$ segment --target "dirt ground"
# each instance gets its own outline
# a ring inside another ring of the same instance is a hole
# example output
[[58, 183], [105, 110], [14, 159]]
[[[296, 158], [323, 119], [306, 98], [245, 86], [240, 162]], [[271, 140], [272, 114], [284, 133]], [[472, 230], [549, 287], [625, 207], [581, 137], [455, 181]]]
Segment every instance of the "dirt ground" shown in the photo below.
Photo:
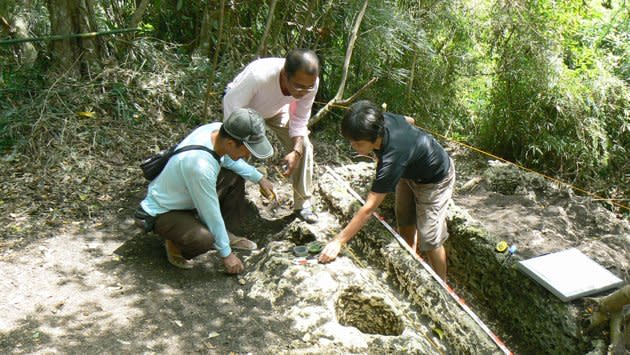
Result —
[[[0, 305], [3, 316], [0, 322], [0, 353], [275, 353], [292, 352], [319, 353], [378, 352], [382, 350], [439, 353], [443, 347], [427, 327], [419, 337], [417, 330], [410, 330], [395, 339], [377, 335], [365, 335], [355, 328], [342, 326], [335, 319], [335, 305], [328, 295], [341, 285], [379, 282], [347, 258], [329, 265], [293, 265], [292, 246], [328, 236], [339, 227], [334, 217], [320, 203], [320, 222], [312, 227], [295, 218], [290, 207], [290, 187], [280, 181], [277, 185], [281, 208], [274, 212], [260, 200], [256, 187], [248, 183], [248, 217], [239, 232], [256, 241], [261, 249], [253, 252], [237, 252], [246, 264], [246, 272], [237, 276], [226, 275], [215, 251], [195, 259], [193, 270], [177, 270], [166, 261], [162, 242], [154, 235], [140, 233], [128, 216], [142, 196], [142, 190], [129, 198], [125, 205], [95, 224], [76, 221], [63, 226], [59, 231], [15, 249], [3, 250], [0, 265], [4, 275], [0, 295], [5, 301]], [[397, 302], [392, 294], [390, 302]]]
[[[238, 276], [226, 276], [216, 253], [211, 252], [195, 259], [195, 268], [185, 271], [174, 268], [166, 260], [162, 244], [154, 235], [139, 233], [129, 216], [144, 194], [145, 183], [141, 180], [110, 180], [109, 191], [119, 191], [97, 207], [61, 221], [51, 217], [51, 211], [33, 213], [26, 204], [16, 199], [2, 201], [4, 231], [13, 233], [1, 239], [0, 266], [3, 276], [0, 281], [0, 353], [323, 353], [379, 353], [388, 352], [443, 353], [447, 350], [436, 332], [411, 310], [405, 312], [409, 326], [397, 337], [363, 333], [356, 328], [339, 324], [331, 295], [347, 284], [378, 284], [379, 271], [364, 267], [348, 257], [328, 265], [292, 265], [291, 247], [314, 239], [326, 241], [340, 226], [318, 194], [317, 206], [321, 220], [314, 226], [305, 225], [291, 214], [289, 186], [274, 176], [283, 206], [275, 215], [260, 199], [256, 187], [248, 184], [248, 217], [238, 232], [256, 241], [261, 249], [253, 252], [237, 252], [246, 264], [246, 271]], [[529, 257], [571, 246], [577, 247], [626, 281], [630, 281], [630, 228], [627, 221], [616, 217], [598, 204], [586, 201], [565, 189], [549, 189], [517, 174], [505, 173], [500, 164], [490, 167], [485, 159], [473, 159], [464, 152], [451, 149], [458, 168], [458, 179], [455, 203], [467, 209], [492, 232], [504, 236], [508, 242], [518, 245], [520, 256]], [[401, 309], [408, 307], [395, 291], [380, 284], [383, 302]], [[329, 154], [335, 147], [323, 146], [316, 154], [318, 173], [332, 161]], [[4, 190], [11, 183], [5, 174]], [[81, 187], [81, 182], [63, 182]], [[59, 200], [59, 208], [70, 200]], [[22, 189], [33, 188], [27, 183]]]
[[526, 259], [575, 247], [625, 281], [630, 282], [630, 227], [627, 216], [623, 218], [620, 214], [611, 213], [602, 202], [592, 197], [579, 195], [567, 184], [559, 184], [546, 178], [541, 175], [522, 171], [515, 166], [494, 160], [483, 159], [477, 155], [460, 149], [455, 149], [452, 155], [457, 159], [459, 176], [454, 202], [458, 206], [464, 208], [474, 219], [478, 220], [489, 233], [516, 247], [519, 260]]

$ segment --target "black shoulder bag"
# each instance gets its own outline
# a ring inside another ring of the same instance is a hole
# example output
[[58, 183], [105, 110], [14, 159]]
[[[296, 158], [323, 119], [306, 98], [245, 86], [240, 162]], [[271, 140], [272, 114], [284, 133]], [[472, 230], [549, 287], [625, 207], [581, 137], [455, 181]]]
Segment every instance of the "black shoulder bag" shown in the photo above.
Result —
[[175, 145], [170, 148], [162, 151], [144, 160], [140, 165], [144, 177], [150, 181], [156, 178], [164, 168], [171, 157], [182, 152], [192, 150], [203, 150], [209, 153], [219, 162], [220, 158], [217, 153], [205, 146], [199, 145], [188, 145], [176, 150], [177, 145]]

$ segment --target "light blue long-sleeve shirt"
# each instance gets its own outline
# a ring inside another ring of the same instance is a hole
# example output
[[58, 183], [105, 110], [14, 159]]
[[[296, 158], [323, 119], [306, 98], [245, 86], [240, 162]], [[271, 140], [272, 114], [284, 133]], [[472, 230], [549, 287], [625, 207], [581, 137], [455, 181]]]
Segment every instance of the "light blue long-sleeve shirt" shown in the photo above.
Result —
[[[154, 216], [174, 210], [189, 210], [196, 209], [201, 219], [215, 238], [214, 245], [220, 256], [227, 257], [231, 252], [228, 234], [222, 217], [216, 188], [217, 178], [221, 167], [229, 169], [250, 181], [257, 183], [263, 178], [262, 174], [242, 159], [235, 161], [226, 155], [222, 156], [220, 164], [210, 153], [200, 150], [190, 150], [173, 156], [158, 177], [149, 184], [147, 195], [141, 203], [142, 208], [149, 214]], [[215, 122], [197, 128], [179, 144], [177, 148], [189, 145], [202, 145], [214, 150], [211, 138], [212, 132], [218, 131], [222, 124], [221, 122]]]

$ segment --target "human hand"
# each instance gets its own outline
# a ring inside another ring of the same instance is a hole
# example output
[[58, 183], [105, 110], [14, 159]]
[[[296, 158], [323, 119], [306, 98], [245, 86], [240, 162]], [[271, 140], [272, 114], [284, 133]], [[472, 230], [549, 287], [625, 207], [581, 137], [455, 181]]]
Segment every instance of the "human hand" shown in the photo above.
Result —
[[332, 261], [336, 258], [340, 251], [341, 250], [342, 242], [339, 241], [335, 239], [327, 244], [320, 254], [319, 259], [318, 259], [320, 263], [327, 263]]
[[230, 253], [227, 257], [223, 258], [223, 262], [226, 269], [226, 272], [230, 274], [237, 274], [243, 271], [244, 270], [244, 266], [240, 259], [233, 253]]
[[270, 200], [273, 200], [275, 196], [275, 193], [273, 189], [273, 184], [265, 177], [264, 177], [260, 180], [259, 184], [260, 190], [262, 194]]
[[293, 150], [287, 154], [284, 158], [285, 164], [283, 175], [286, 177], [290, 176], [293, 171], [297, 166], [301, 158], [301, 154], [295, 150]]

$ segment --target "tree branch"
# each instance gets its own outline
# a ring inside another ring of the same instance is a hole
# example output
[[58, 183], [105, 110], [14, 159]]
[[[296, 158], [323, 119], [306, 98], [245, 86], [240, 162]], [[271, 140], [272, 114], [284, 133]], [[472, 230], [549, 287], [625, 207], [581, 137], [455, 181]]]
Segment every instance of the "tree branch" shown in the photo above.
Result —
[[0, 16], [0, 22], [3, 26], [5, 28], [6, 32], [10, 34], [12, 33], [12, 29], [10, 25], [6, 19], [4, 17]]
[[350, 97], [346, 99], [338, 101], [337, 104], [342, 105], [346, 105], [353, 102], [358, 96], [374, 84], [379, 79], [376, 77], [374, 77], [369, 81], [362, 87], [358, 90]]
[[277, 0], [272, 0], [269, 10], [264, 32], [261, 39], [257, 52], [258, 56], [260, 57], [264, 55], [266, 51], [266, 39], [267, 39], [272, 22], [276, 5], [277, 4]]
[[626, 285], [606, 297], [591, 299], [589, 300], [595, 302], [594, 309], [590, 318], [590, 324], [587, 331], [591, 331], [603, 325], [610, 319], [610, 315], [621, 310], [626, 305], [630, 304], [630, 285]]
[[368, 5], [368, 0], [365, 0], [362, 8], [358, 15], [354, 25], [346, 52], [342, 73], [342, 77], [338, 91], [334, 99], [339, 100], [343, 97], [343, 93], [345, 88], [349, 66], [352, 54], [358, 33], [359, 28]]
[[99, 36], [124, 33], [142, 31], [136, 28], [132, 28], [130, 29], [121, 29], [105, 31], [95, 32], [79, 33], [60, 35], [54, 35], [32, 38], [24, 38], [8, 40], [4, 40], [0, 41], [0, 45], [10, 44], [14, 44], [30, 42], [47, 41], [54, 41], [77, 38], [86, 39], [94, 38]]
[[[352, 54], [357, 37], [359, 28], [367, 8], [368, 0], [365, 0], [363, 5], [355, 21], [348, 45], [346, 51], [342, 73], [341, 81], [336, 95], [321, 109], [312, 118], [308, 126], [310, 128], [319, 122], [330, 110], [331, 106], [338, 104], [342, 99], [345, 88], [349, 66]], [[351, 99], [357, 96], [355, 93]]]

